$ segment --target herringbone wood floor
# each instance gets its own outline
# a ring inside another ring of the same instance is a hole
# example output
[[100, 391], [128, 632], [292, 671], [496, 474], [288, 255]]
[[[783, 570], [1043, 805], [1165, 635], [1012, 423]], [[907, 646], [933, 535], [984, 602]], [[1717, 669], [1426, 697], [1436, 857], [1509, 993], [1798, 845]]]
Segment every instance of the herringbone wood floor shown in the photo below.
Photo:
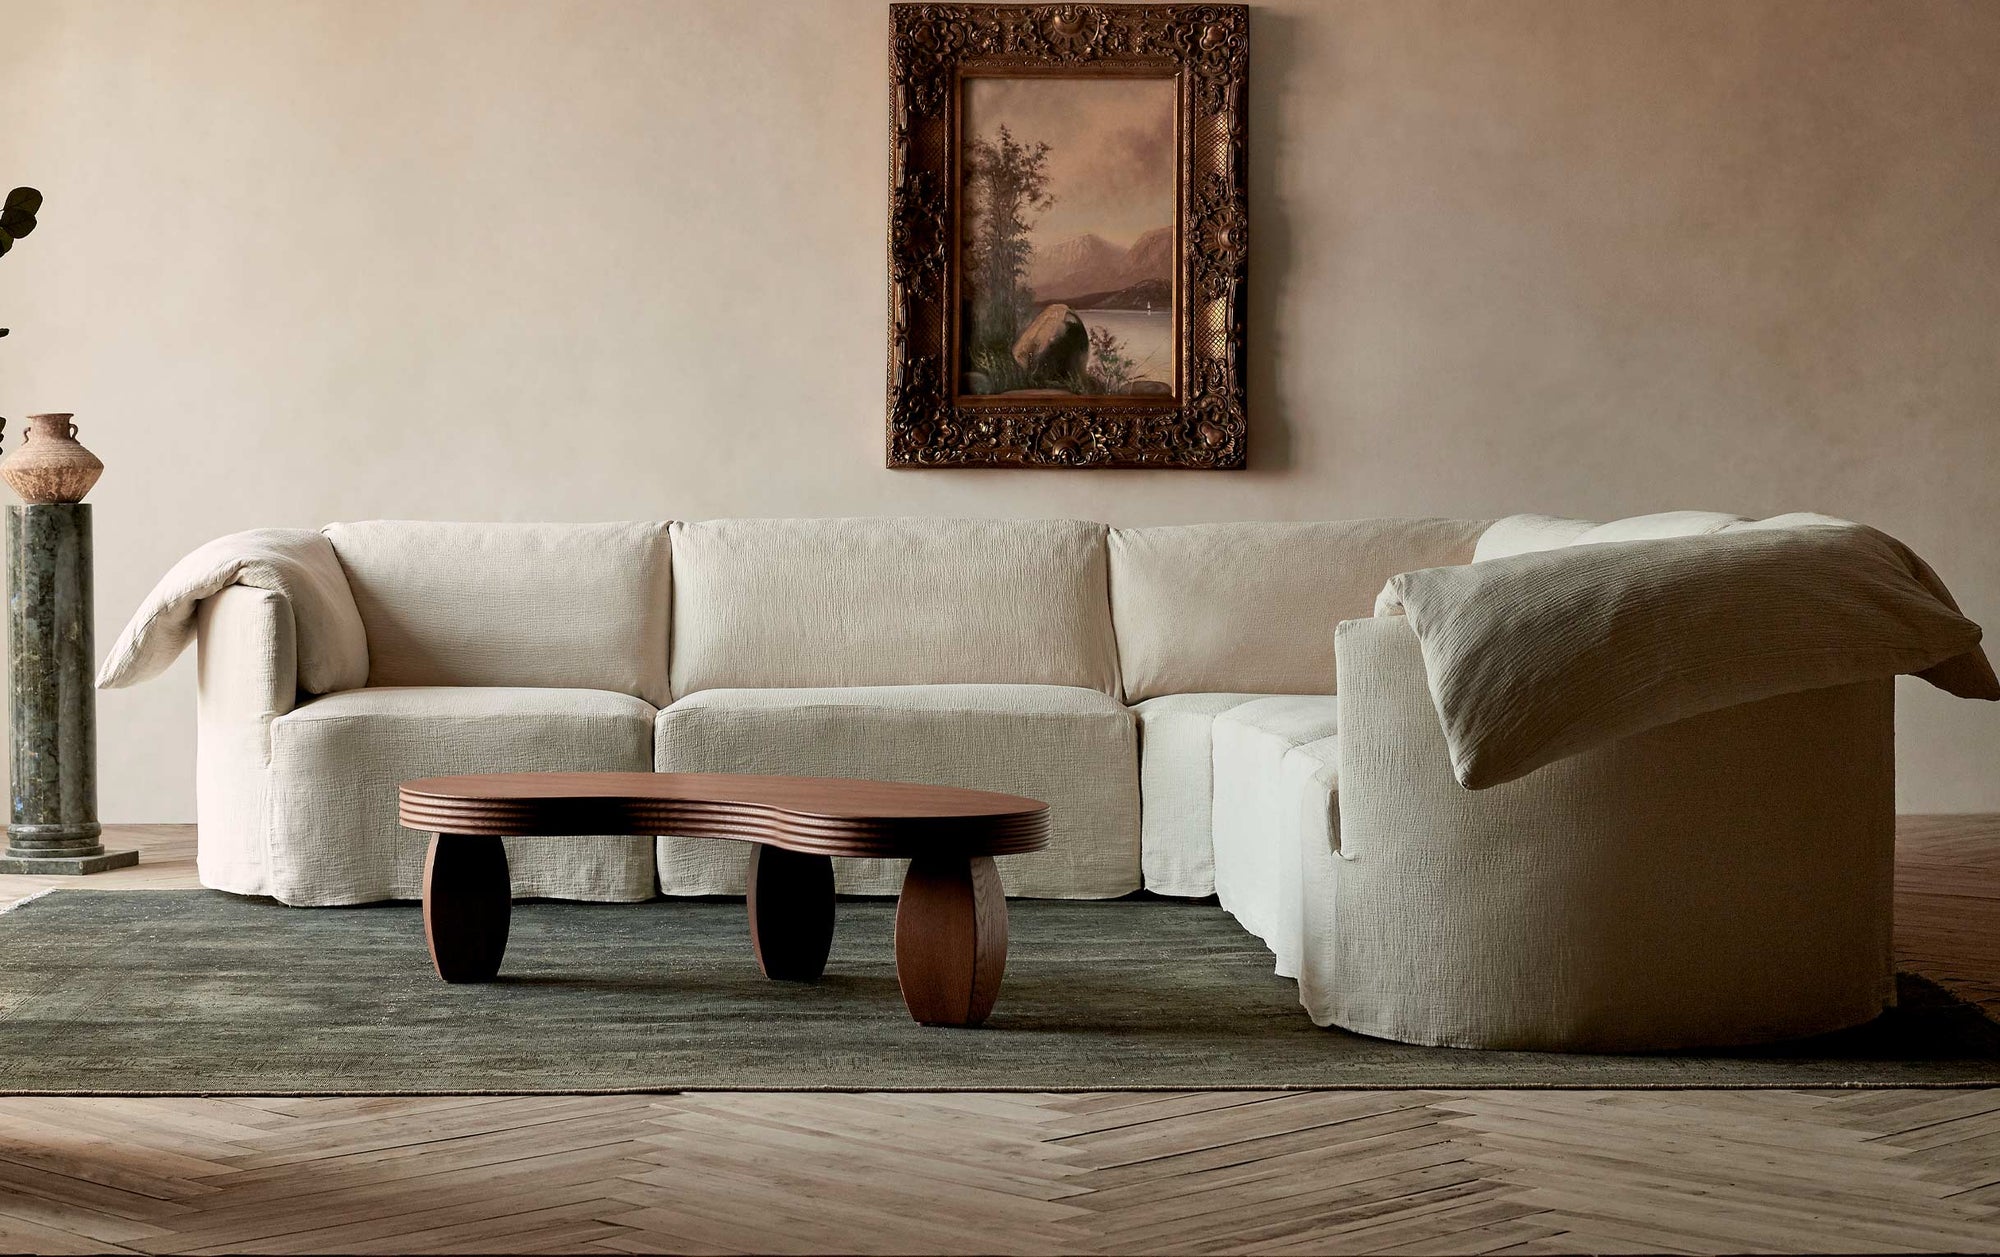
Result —
[[[2000, 1251], [2000, 1091], [1514, 1092], [1510, 1091], [1029, 1095], [697, 1095], [638, 1097], [177, 1100], [0, 1098], [0, 1249], [45, 1252], [1163, 1252]], [[2000, 817], [1906, 818], [1899, 861], [1899, 946], [1907, 965], [1993, 1007], [2000, 994]], [[127, 830], [148, 852], [141, 868], [91, 879], [91, 886], [191, 885], [188, 833], [175, 826]], [[30, 892], [28, 879], [0, 878], [0, 904]]]

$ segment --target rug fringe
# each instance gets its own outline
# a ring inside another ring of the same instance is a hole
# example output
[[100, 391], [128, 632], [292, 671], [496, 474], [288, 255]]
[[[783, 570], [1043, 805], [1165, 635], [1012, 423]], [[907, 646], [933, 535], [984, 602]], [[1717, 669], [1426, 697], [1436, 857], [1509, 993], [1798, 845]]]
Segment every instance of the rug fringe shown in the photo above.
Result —
[[0, 905], [0, 915], [10, 912], [26, 904], [42, 898], [54, 893], [61, 888], [53, 887], [46, 887], [6, 905]]

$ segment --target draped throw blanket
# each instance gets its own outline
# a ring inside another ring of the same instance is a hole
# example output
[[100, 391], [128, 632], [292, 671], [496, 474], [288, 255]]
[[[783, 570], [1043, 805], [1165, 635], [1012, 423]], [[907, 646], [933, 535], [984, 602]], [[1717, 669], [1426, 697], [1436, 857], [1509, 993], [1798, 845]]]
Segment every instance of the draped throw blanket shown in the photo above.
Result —
[[176, 563], [145, 598], [101, 665], [96, 684], [107, 689], [132, 685], [163, 673], [194, 638], [198, 603], [233, 584], [276, 592], [290, 603], [295, 625], [300, 688], [315, 695], [364, 686], [368, 677], [368, 653], [365, 633], [346, 576], [330, 543], [318, 530], [267, 528], [236, 533], [205, 544]]
[[1911, 673], [1957, 696], [2000, 701], [2000, 683], [1980, 646], [1981, 628], [1963, 615], [1936, 573], [1902, 543], [1870, 527], [1833, 521], [1790, 526], [1779, 520], [1747, 522], [1699, 535], [1574, 545], [1395, 576], [1382, 593], [1377, 614], [1406, 614], [1421, 646], [1431, 692], [1460, 784], [1475, 790], [1515, 780], [1547, 764], [1602, 744], [1706, 712], [1781, 694]]

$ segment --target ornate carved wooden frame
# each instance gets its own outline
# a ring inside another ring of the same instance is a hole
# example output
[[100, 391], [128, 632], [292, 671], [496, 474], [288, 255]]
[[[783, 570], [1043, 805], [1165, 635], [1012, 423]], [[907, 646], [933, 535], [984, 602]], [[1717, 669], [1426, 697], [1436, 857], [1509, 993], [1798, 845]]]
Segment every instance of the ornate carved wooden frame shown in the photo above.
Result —
[[[1246, 145], [1248, 10], [1241, 4], [1049, 4], [987, 5], [905, 3], [892, 5], [892, 135], [889, 259], [891, 289], [887, 464], [891, 467], [968, 466], [1242, 468], [1246, 455], [1244, 344], [1248, 227]], [[1176, 307], [1177, 395], [1168, 397], [1034, 398], [959, 394], [960, 86], [968, 74], [1152, 75], [1176, 78], [1179, 116]]]

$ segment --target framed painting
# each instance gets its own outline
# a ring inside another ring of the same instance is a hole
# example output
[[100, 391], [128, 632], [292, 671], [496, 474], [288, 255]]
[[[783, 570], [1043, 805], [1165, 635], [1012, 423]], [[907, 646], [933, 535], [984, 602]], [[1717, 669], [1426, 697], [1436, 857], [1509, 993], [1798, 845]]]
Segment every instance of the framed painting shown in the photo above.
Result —
[[893, 4], [888, 465], [892, 467], [1242, 468], [1246, 455], [1244, 359], [1247, 262], [1247, 6], [1227, 4], [986, 4]]

